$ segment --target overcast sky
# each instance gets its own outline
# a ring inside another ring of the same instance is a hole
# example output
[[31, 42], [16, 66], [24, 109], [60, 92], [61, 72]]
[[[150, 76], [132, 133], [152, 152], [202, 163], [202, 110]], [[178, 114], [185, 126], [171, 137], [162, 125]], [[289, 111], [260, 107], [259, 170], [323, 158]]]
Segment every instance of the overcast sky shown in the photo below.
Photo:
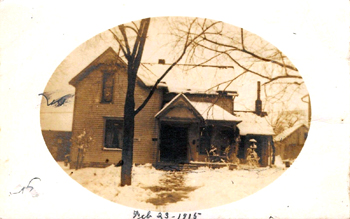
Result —
[[[69, 54], [56, 69], [46, 87], [45, 92], [50, 93], [52, 99], [56, 99], [68, 93], [72, 94], [76, 93], [74, 87], [68, 84], [68, 82], [110, 46], [116, 51], [120, 48], [110, 32], [106, 31], [80, 45]], [[159, 59], [165, 59], [166, 63], [170, 63], [178, 56], [171, 43], [174, 39], [168, 35], [169, 28], [167, 19], [154, 19], [152, 18], [142, 59], [142, 63], [157, 63]], [[44, 104], [41, 105], [41, 121], [42, 129], [67, 130], [71, 130], [71, 125], [74, 99], [73, 98], [70, 102], [61, 107], [56, 108], [51, 106], [49, 107]], [[256, 97], [256, 83], [259, 79], [263, 82], [258, 76], [248, 74], [239, 78], [230, 85], [229, 89], [237, 91], [239, 95], [235, 100], [235, 109], [240, 110], [253, 110]], [[192, 77], [187, 74], [181, 75], [170, 72], [168, 76], [165, 78], [169, 85], [176, 86], [175, 80], [179, 86], [189, 86], [196, 82], [197, 88], [201, 88], [197, 84], [203, 84], [203, 89], [206, 89], [215, 83], [228, 80], [239, 74], [236, 68], [231, 75], [210, 74]], [[300, 109], [307, 110], [307, 104], [301, 101], [300, 97], [304, 96], [307, 92], [305, 85], [297, 86], [288, 86], [286, 98], [291, 103], [284, 106], [288, 106], [288, 110]], [[269, 93], [281, 88], [278, 84], [273, 86], [267, 86]], [[262, 92], [262, 97], [264, 102], [265, 89], [263, 87]], [[163, 72], [157, 72], [158, 75]]]

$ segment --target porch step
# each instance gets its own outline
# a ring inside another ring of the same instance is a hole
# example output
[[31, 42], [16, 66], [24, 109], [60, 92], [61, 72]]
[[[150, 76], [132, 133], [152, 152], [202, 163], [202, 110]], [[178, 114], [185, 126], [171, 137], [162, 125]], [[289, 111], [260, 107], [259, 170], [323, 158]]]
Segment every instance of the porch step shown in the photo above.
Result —
[[[213, 169], [222, 168], [227, 166], [227, 164], [223, 163], [208, 163], [202, 162], [204, 163], [194, 163], [178, 164], [160, 163], [156, 165], [155, 166], [156, 169], [168, 171], [189, 171], [198, 169], [200, 167], [209, 167]], [[229, 167], [230, 170], [236, 169], [238, 165], [230, 164]]]
[[170, 164], [163, 163], [155, 165], [156, 170], [157, 169], [169, 171], [188, 171], [198, 169], [199, 166], [190, 164]]

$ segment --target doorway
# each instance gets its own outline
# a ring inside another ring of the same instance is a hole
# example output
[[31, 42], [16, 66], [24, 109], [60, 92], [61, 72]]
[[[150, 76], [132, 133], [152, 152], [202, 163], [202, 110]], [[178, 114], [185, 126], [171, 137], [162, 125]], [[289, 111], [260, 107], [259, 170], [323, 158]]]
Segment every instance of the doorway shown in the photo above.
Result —
[[160, 162], [183, 163], [188, 162], [188, 156], [187, 158], [188, 149], [187, 145], [188, 139], [188, 127], [178, 125], [162, 124], [161, 127], [160, 137], [161, 141], [160, 146]]

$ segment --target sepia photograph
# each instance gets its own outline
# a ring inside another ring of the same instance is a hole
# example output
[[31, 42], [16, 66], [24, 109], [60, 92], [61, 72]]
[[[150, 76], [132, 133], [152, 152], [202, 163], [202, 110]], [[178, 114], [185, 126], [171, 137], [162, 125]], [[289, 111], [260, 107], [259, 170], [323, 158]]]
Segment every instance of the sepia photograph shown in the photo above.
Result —
[[350, 192], [350, 137], [350, 82], [349, 78], [350, 56], [349, 1], [326, 2], [306, 0], [288, 1], [136, 1], [46, 1], [2, 0], [0, 4], [0, 204], [0, 219], [32, 218], [97, 219], [113, 218], [132, 219], [206, 219], [255, 218], [260, 219], [303, 218], [318, 219], [349, 218]]
[[45, 142], [52, 156], [70, 177], [92, 192], [111, 201], [130, 207], [159, 211], [193, 211], [231, 203], [253, 194], [271, 183], [285, 172], [297, 158], [307, 138], [311, 116], [311, 105], [307, 89], [301, 75], [285, 54], [260, 37], [242, 28], [218, 21], [207, 19], [183, 17], [157, 17], [139, 20], [109, 29], [88, 40], [73, 51], [56, 69], [41, 96], [41, 127]]

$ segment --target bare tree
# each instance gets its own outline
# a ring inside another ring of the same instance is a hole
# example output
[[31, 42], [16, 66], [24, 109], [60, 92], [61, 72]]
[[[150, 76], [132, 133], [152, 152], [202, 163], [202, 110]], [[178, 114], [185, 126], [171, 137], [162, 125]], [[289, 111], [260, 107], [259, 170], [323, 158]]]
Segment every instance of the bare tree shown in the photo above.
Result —
[[[271, 44], [265, 41], [261, 38], [243, 29], [227, 25], [219, 21], [212, 29], [199, 37], [191, 46], [186, 61], [189, 63], [196, 63], [196, 65], [201, 65], [210, 63], [225, 64], [231, 63], [235, 67], [236, 74], [227, 80], [210, 87], [208, 90], [227, 90], [237, 80], [248, 74], [258, 77], [262, 82], [263, 89], [265, 94], [264, 108], [268, 108], [272, 109], [275, 105], [287, 102], [300, 90], [302, 90], [304, 83], [297, 69], [283, 53]], [[279, 112], [269, 117], [270, 121], [268, 121], [272, 126], [276, 134], [280, 133], [286, 128], [293, 126], [297, 122], [303, 119], [302, 113], [295, 111], [286, 111], [286, 106], [282, 106]], [[186, 27], [189, 24], [185, 22], [173, 22], [173, 28], [172, 35], [178, 37], [176, 43], [182, 42], [181, 33], [186, 32]], [[215, 22], [205, 19], [198, 19], [195, 24], [195, 28], [192, 28], [193, 32], [189, 33], [194, 35], [204, 27], [209, 24]], [[272, 145], [273, 151], [275, 147]]]
[[[123, 164], [121, 174], [121, 185], [131, 185], [131, 176], [132, 166], [133, 148], [134, 128], [135, 124], [134, 120], [135, 116], [135, 103], [134, 94], [137, 75], [138, 70], [140, 65], [144, 47], [145, 46], [147, 34], [150, 22], [150, 18], [141, 20], [139, 27], [133, 22], [134, 26], [128, 26], [122, 25], [118, 26], [120, 33], [122, 36], [121, 38], [114, 34], [115, 38], [119, 44], [122, 51], [127, 61], [128, 66], [127, 67], [128, 83], [125, 102], [124, 109], [123, 143], [122, 156]], [[129, 43], [130, 39], [128, 37], [127, 29], [133, 31], [136, 38], [132, 48]]]
[[135, 117], [147, 104], [153, 95], [158, 85], [161, 81], [171, 70], [185, 55], [188, 49], [199, 37], [207, 32], [219, 22], [214, 22], [207, 26], [203, 27], [201, 31], [195, 34], [191, 33], [194, 25], [198, 19], [194, 18], [190, 23], [184, 35], [183, 33], [184, 43], [180, 46], [182, 50], [178, 57], [158, 79], [154, 85], [150, 90], [149, 94], [142, 104], [135, 110], [135, 103], [134, 94], [138, 69], [140, 65], [143, 52], [151, 19], [147, 18], [141, 20], [139, 26], [134, 22], [128, 25], [120, 25], [117, 30], [109, 30], [113, 35], [127, 61], [127, 68], [128, 82], [125, 102], [124, 111], [123, 143], [122, 156], [123, 166], [122, 164], [121, 179], [121, 185], [131, 185], [131, 178], [133, 159], [133, 141], [134, 135]]
[[277, 135], [281, 133], [285, 130], [294, 126], [295, 124], [300, 123], [304, 123], [306, 120], [306, 116], [303, 112], [296, 110], [287, 110], [279, 109], [278, 111], [269, 113], [271, 114], [266, 118], [268, 123], [272, 126], [275, 133]]
[[[206, 19], [197, 19], [188, 35], [195, 35], [208, 25], [215, 23], [211, 30], [204, 33], [193, 42], [190, 47], [186, 59], [186, 63], [196, 63], [196, 65], [201, 65], [209, 63], [225, 63], [226, 66], [229, 63], [235, 67], [237, 73], [233, 78], [212, 87], [211, 89], [217, 89], [223, 86], [226, 88], [234, 81], [246, 74], [252, 74], [260, 77], [263, 82], [263, 86], [276, 81], [282, 81], [289, 80], [288, 83], [301, 84], [303, 83], [297, 69], [284, 54], [275, 47], [261, 38], [241, 28], [234, 27], [221, 22], [217, 22]], [[176, 44], [180, 44], [183, 39], [182, 34], [188, 31], [189, 22], [171, 22], [172, 30], [171, 34], [177, 38]], [[295, 81], [290, 82], [290, 78]]]
[[289, 60], [286, 56], [275, 47], [258, 37], [240, 28], [233, 28], [219, 21], [195, 18], [190, 19], [186, 18], [169, 19], [169, 24], [173, 41], [173, 53], [178, 55], [176, 59], [158, 79], [154, 85], [150, 90], [149, 95], [139, 107], [135, 110], [135, 105], [134, 94], [137, 74], [143, 54], [151, 19], [142, 19], [139, 23], [134, 22], [125, 25], [121, 25], [114, 29], [109, 30], [113, 35], [119, 46], [120, 50], [127, 62], [127, 68], [128, 82], [124, 110], [124, 130], [122, 157], [121, 186], [130, 185], [133, 160], [133, 145], [135, 117], [148, 103], [161, 81], [171, 70], [176, 65], [183, 61], [188, 64], [189, 69], [209, 63], [221, 64], [229, 62], [236, 68], [238, 73], [231, 79], [216, 85], [209, 89], [217, 89], [223, 85], [225, 90], [231, 85], [233, 81], [246, 74], [250, 73], [258, 76], [264, 80], [263, 85], [265, 86], [272, 82], [287, 79], [295, 79], [294, 83], [300, 85], [302, 82], [298, 70]]

